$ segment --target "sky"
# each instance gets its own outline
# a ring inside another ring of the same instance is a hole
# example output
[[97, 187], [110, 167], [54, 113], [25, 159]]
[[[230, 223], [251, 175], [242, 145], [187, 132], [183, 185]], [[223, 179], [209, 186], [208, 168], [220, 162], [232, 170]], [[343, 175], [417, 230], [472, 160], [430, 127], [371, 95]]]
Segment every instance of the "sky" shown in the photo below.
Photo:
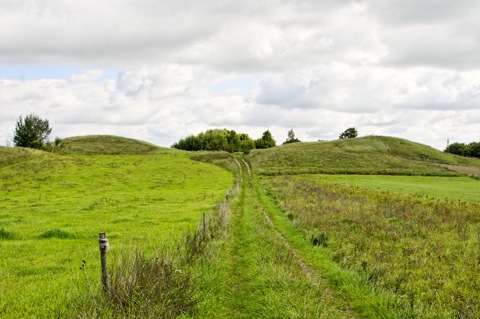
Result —
[[17, 118], [33, 113], [48, 121], [53, 129], [50, 140], [82, 135], [109, 134], [138, 139], [167, 147], [182, 138], [215, 128], [226, 128], [258, 138], [269, 129], [279, 145], [285, 140], [291, 128], [301, 141], [335, 140], [346, 128], [355, 127], [360, 136], [381, 135], [400, 137], [444, 150], [448, 141], [467, 143], [480, 140], [480, 0], [194, 0], [68, 0], [38, 0], [32, 1], [0, 0], [0, 146], [11, 146]]

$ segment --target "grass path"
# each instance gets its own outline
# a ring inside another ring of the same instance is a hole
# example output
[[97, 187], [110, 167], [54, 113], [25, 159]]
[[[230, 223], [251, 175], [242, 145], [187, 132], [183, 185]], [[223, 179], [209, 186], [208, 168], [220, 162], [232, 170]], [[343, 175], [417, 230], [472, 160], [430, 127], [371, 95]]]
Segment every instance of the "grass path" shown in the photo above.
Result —
[[203, 318], [413, 318], [412, 314], [402, 309], [395, 296], [385, 291], [372, 287], [361, 274], [341, 267], [333, 260], [329, 252], [321, 247], [313, 245], [303, 234], [274, 203], [263, 187], [261, 181], [242, 158], [237, 161], [243, 176], [238, 200], [233, 206], [227, 234], [210, 271], [216, 274], [216, 280], [210, 286], [210, 296], [194, 317]]
[[225, 292], [227, 296], [212, 298], [223, 306], [213, 305], [212, 309], [216, 309], [215, 313], [199, 313], [197, 317], [206, 318], [348, 318], [356, 318], [344, 301], [335, 299], [324, 282], [306, 263], [302, 261], [298, 254], [274, 225], [264, 208], [255, 187], [253, 179], [250, 175], [250, 167], [242, 160], [243, 182], [237, 205], [233, 209], [230, 225], [230, 230], [224, 251], [220, 257], [226, 260], [221, 282], [225, 286], [217, 291], [218, 295]]

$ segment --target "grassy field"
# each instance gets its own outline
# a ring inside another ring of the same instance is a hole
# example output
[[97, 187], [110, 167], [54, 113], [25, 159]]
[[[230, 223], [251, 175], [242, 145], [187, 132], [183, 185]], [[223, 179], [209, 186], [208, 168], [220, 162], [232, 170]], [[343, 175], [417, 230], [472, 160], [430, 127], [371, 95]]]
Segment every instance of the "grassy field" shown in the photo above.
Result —
[[[480, 211], [478, 175], [480, 161], [450, 155], [410, 141], [387, 137], [368, 137], [340, 141], [292, 144], [265, 150], [254, 150], [247, 156], [222, 152], [186, 152], [160, 148], [144, 142], [112, 136], [86, 136], [66, 139], [41, 151], [0, 147], [0, 317], [150, 318], [476, 318], [480, 316], [478, 268], [480, 261]], [[106, 232], [111, 248], [109, 252], [111, 285], [106, 295], [101, 294], [98, 232]], [[202, 212], [209, 213], [202, 223]]]
[[296, 177], [264, 177], [261, 182], [289, 218], [303, 233], [305, 240], [330, 252], [333, 260], [343, 267], [364, 275], [365, 280], [377, 289], [396, 294], [401, 305], [415, 317], [428, 318], [474, 318], [479, 315], [480, 306], [477, 296], [480, 285], [477, 274], [480, 257], [480, 205], [470, 202], [454, 200], [444, 200], [436, 198], [388, 192], [326, 181], [322, 179]]
[[[476, 179], [460, 175], [459, 165], [469, 176], [478, 169], [479, 161], [450, 155], [404, 140], [382, 137], [368, 137], [346, 141], [306, 143], [273, 149], [256, 151], [249, 158], [255, 171], [259, 174], [259, 183], [280, 211], [279, 220], [288, 219], [293, 229], [284, 233], [293, 238], [296, 231], [302, 234], [303, 241], [319, 249], [317, 254], [307, 254], [308, 249], [298, 244], [299, 250], [305, 252], [305, 258], [320, 268], [334, 290], [339, 290], [355, 299], [355, 289], [337, 286], [338, 275], [329, 275], [335, 267], [314, 259], [325, 253], [329, 255], [334, 264], [361, 277], [364, 284], [389, 300], [387, 310], [403, 309], [404, 317], [419, 318], [476, 318], [480, 316], [478, 266], [480, 259], [480, 182]], [[390, 317], [378, 312], [365, 317]], [[343, 283], [356, 281], [340, 274]], [[353, 300], [353, 308], [360, 310], [362, 306]], [[319, 172], [337, 174], [311, 174]]]
[[440, 199], [446, 199], [480, 203], [480, 192], [479, 181], [471, 178], [465, 177], [411, 176], [393, 176], [371, 175], [304, 175], [304, 179], [315, 181], [327, 181], [357, 186], [370, 189], [415, 195], [426, 197], [434, 197]]
[[[159, 246], [170, 245], [189, 229], [194, 228], [203, 212], [211, 212], [233, 184], [232, 174], [218, 167], [191, 160], [186, 153], [158, 148], [145, 155], [57, 155], [20, 149], [0, 148], [1, 158], [9, 158], [0, 169], [0, 290], [0, 318], [54, 317], [67, 304], [65, 300], [86, 291], [87, 278], [99, 278], [98, 233], [105, 231], [110, 242], [112, 261], [119, 252], [141, 246], [152, 255]], [[103, 141], [103, 146], [117, 147], [122, 141], [118, 140], [113, 144]], [[126, 154], [139, 152], [125, 146]]]

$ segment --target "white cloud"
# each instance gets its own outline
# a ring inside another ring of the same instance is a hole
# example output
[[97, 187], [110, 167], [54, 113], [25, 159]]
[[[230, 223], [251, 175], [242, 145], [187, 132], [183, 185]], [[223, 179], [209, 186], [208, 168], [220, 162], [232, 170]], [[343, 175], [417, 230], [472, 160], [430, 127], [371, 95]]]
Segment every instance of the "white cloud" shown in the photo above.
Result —
[[124, 135], [168, 146], [181, 137], [214, 127], [227, 127], [258, 136], [266, 129], [270, 129], [280, 143], [291, 127], [302, 140], [335, 139], [346, 127], [355, 126], [361, 134], [394, 134], [442, 148], [447, 136], [452, 140], [478, 140], [480, 89], [480, 22], [477, 18], [480, 2], [473, 0], [457, 1], [369, 0], [317, 1], [252, 0], [212, 1], [122, 1], [106, 0], [101, 2], [46, 0], [24, 2], [0, 0], [0, 63], [24, 66], [33, 63], [42, 65], [38, 72], [53, 64], [77, 71], [54, 80], [50, 71], [44, 79], [35, 74], [34, 80], [0, 80], [0, 142], [9, 138], [17, 117], [33, 112], [50, 120], [56, 136], [103, 133]]

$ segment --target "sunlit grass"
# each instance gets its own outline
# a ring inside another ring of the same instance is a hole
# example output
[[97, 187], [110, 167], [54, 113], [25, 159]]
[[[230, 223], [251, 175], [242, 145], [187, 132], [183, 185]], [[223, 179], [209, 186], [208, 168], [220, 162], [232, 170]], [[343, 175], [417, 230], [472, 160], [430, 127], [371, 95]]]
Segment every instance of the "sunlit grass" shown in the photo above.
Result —
[[294, 143], [264, 150], [252, 150], [248, 158], [257, 174], [266, 175], [307, 174], [354, 174], [395, 175], [440, 176], [456, 176], [460, 173], [437, 164], [466, 165], [480, 167], [480, 161], [444, 153], [427, 146], [401, 139], [388, 137], [374, 136], [326, 142], [300, 143]]
[[480, 202], [480, 181], [466, 177], [441, 177], [419, 176], [402, 176], [368, 175], [305, 175], [301, 177], [309, 180], [337, 182], [350, 185], [354, 185], [371, 189], [416, 195], [444, 199], [459, 200], [471, 202]]
[[148, 155], [42, 156], [3, 167], [0, 171], [0, 296], [0, 318], [51, 316], [61, 307], [67, 297], [86, 291], [87, 278], [99, 277], [98, 232], [106, 232], [111, 246], [110, 256], [114, 261], [119, 252], [138, 246], [153, 255], [160, 245], [170, 245], [187, 230], [195, 226], [203, 212], [210, 212], [233, 184], [232, 174], [218, 167], [190, 160], [186, 153], [174, 151], [155, 155]]
[[[263, 178], [262, 183], [295, 226], [303, 232], [305, 240], [313, 246], [317, 245], [330, 252], [333, 259], [344, 268], [353, 270], [364, 277], [365, 282], [398, 296], [399, 305], [419, 317], [432, 318], [477, 317], [480, 311], [477, 295], [480, 284], [476, 275], [480, 258], [480, 219], [478, 203], [413, 195], [406, 192], [390, 192], [326, 181], [323, 176], [315, 178], [296, 176]], [[409, 185], [409, 191], [414, 190], [415, 186]]]

